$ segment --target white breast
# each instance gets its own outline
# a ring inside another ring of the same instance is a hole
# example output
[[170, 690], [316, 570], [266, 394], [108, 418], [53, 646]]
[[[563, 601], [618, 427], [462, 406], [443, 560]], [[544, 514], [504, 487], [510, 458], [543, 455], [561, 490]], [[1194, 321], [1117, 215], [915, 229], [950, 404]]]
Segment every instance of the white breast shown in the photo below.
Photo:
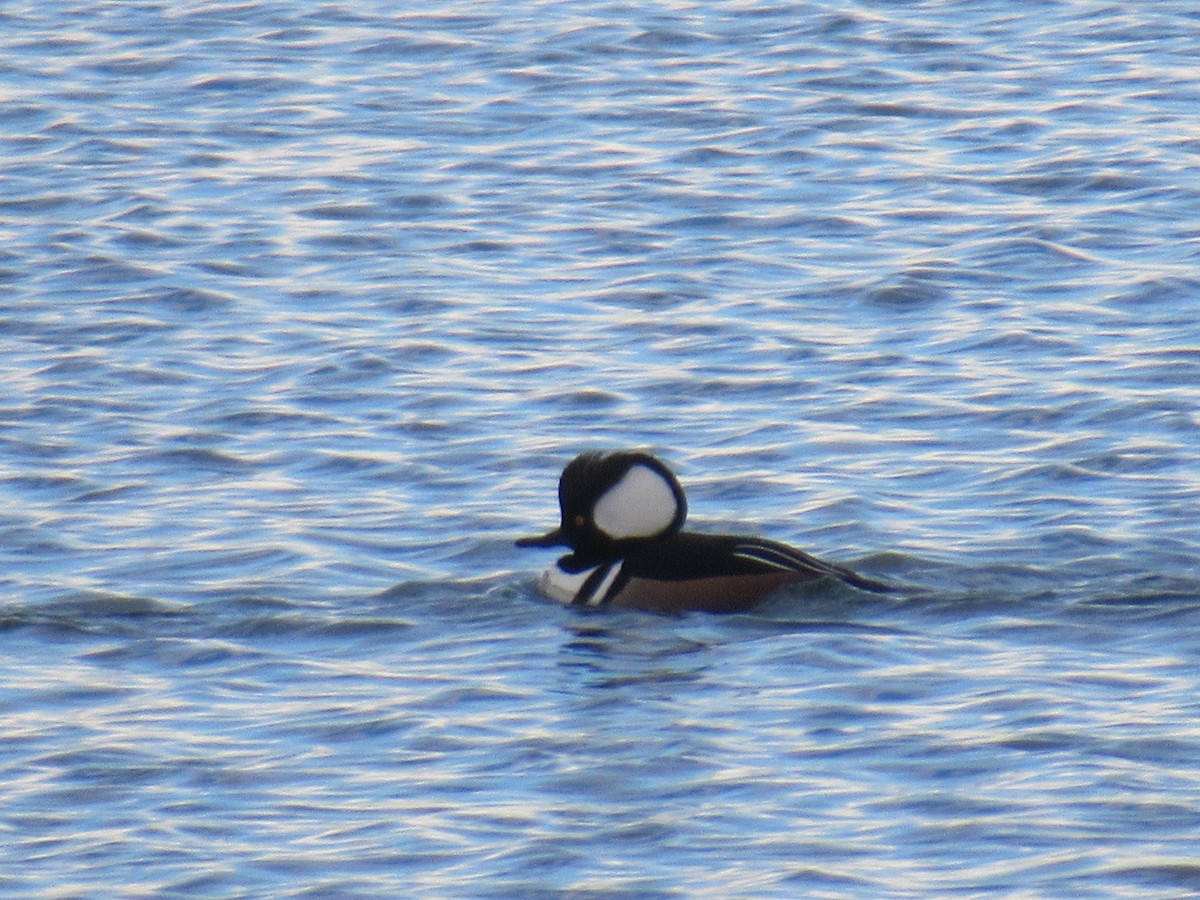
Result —
[[[571, 604], [586, 581], [600, 567], [594, 567], [578, 573], [567, 573], [556, 564], [543, 572], [539, 580], [539, 589], [545, 596], [564, 604]], [[610, 564], [610, 570], [584, 602], [588, 605], [599, 605], [623, 567], [620, 563]]]

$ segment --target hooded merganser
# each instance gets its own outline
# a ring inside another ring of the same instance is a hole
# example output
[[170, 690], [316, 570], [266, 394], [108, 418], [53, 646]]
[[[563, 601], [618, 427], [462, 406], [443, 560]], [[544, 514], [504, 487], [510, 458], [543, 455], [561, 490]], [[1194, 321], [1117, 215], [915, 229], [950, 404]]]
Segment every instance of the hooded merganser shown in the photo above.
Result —
[[657, 458], [638, 451], [581, 453], [565, 467], [559, 482], [560, 526], [544, 535], [518, 539], [517, 547], [568, 547], [571, 551], [543, 574], [539, 587], [550, 597], [571, 605], [627, 607], [662, 612], [698, 611], [731, 612], [747, 610], [770, 592], [784, 585], [832, 577], [858, 589], [885, 593], [890, 587], [780, 543], [755, 537], [681, 531], [688, 510], [685, 495], [675, 475]]

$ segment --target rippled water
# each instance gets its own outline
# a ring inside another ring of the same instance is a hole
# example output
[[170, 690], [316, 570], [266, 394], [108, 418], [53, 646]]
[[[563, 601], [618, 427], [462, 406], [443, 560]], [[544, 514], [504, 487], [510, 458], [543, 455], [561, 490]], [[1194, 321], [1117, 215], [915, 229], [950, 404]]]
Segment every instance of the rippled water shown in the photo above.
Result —
[[[1199, 17], [1188, 3], [452, 3], [51, 3], [0, 10], [0, 500], [0, 891], [22, 896], [509, 896], [682, 897], [1177, 896], [1200, 891], [1200, 315]], [[697, 528], [737, 528], [787, 541], [905, 586], [883, 600], [829, 584], [782, 593], [753, 615], [668, 617], [564, 610], [533, 591], [548, 554], [513, 549], [512, 538], [550, 524], [558, 469], [579, 449], [649, 446], [681, 472]]]

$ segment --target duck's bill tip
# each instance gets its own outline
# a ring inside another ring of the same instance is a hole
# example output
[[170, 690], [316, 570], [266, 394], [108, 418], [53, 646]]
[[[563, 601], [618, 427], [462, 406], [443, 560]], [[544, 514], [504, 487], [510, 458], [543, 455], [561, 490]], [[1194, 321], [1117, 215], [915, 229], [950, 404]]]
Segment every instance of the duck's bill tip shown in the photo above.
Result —
[[517, 547], [538, 547], [543, 548], [547, 547], [564, 546], [565, 542], [563, 537], [561, 528], [557, 528], [543, 535], [518, 538], [515, 543]]

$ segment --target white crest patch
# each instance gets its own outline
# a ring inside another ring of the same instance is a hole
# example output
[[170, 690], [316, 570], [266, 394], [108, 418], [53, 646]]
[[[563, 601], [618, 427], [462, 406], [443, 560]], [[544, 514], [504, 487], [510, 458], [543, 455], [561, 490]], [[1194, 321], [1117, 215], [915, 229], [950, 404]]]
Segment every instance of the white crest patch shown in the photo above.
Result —
[[639, 464], [631, 467], [620, 480], [597, 500], [593, 512], [593, 521], [600, 531], [614, 540], [655, 536], [662, 533], [674, 522], [678, 509], [675, 493], [662, 474], [647, 466]]

